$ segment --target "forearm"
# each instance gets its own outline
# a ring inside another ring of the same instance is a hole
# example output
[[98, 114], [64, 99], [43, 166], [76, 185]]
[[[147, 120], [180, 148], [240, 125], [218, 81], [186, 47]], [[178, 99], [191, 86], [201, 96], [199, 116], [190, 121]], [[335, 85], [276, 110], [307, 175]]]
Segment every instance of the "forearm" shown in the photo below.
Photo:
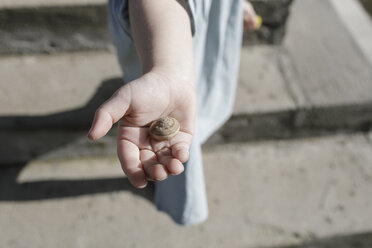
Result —
[[192, 37], [189, 17], [186, 11], [182, 5], [182, 0], [129, 0], [129, 12], [132, 31], [136, 48], [141, 61], [144, 74], [153, 71], [176, 75], [189, 82], [193, 82], [194, 68], [192, 41]]

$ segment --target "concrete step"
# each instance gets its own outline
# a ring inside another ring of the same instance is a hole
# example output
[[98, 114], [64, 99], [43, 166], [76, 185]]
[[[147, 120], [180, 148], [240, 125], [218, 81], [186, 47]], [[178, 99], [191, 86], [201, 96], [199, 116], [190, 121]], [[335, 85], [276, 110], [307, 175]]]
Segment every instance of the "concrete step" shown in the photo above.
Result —
[[94, 5], [100, 4], [102, 5], [106, 4], [107, 0], [2, 0], [0, 3], [0, 9], [9, 9], [30, 8], [37, 10], [35, 9], [42, 7], [50, 7], [71, 6]]
[[56, 0], [52, 1], [6, 1], [1, 3], [0, 8], [0, 33], [1, 37], [0, 44], [0, 54], [48, 53], [52, 53], [64, 51], [105, 50], [111, 49], [110, 40], [107, 23], [107, 13], [105, 1], [85, 1]]
[[[233, 117], [208, 142], [208, 144], [300, 137], [339, 132], [367, 131], [372, 126], [372, 74], [370, 59], [372, 58], [367, 41], [372, 39], [369, 34], [361, 32], [372, 28], [370, 19], [366, 19], [362, 8], [352, 0], [333, 1], [313, 0], [296, 1], [288, 25], [288, 35], [283, 46], [257, 46], [245, 47], [242, 52], [240, 76], [236, 102]], [[97, 107], [121, 85], [120, 73], [114, 53], [106, 52], [82, 52], [48, 55], [4, 56], [0, 58], [0, 138], [7, 142], [0, 145], [0, 164], [25, 162], [33, 158], [41, 156], [62, 158], [86, 155], [96, 155], [115, 154], [115, 131], [111, 132], [106, 138], [94, 143], [88, 141], [85, 136]], [[360, 28], [351, 30], [353, 23]], [[333, 44], [335, 34], [337, 38], [337, 45]], [[329, 25], [320, 25], [324, 21]], [[306, 11], [309, 7], [314, 11]], [[342, 6], [348, 6], [346, 11]]]
[[[285, 137], [310, 133], [323, 130], [367, 130], [371, 127], [372, 119], [372, 95], [372, 45], [372, 21], [358, 1], [354, 0], [303, 0], [295, 2], [292, 6], [285, 39], [277, 54], [277, 65], [282, 74], [284, 85], [296, 106], [294, 111], [269, 111], [268, 115], [260, 113], [255, 114], [255, 121], [241, 116], [234, 116], [221, 132], [222, 136], [227, 140], [244, 139], [253, 137], [257, 134], [262, 137], [261, 128], [272, 137]], [[241, 129], [237, 128], [242, 122], [254, 127], [254, 133], [245, 132]], [[272, 116], [276, 116], [273, 121]]]
[[[82, 0], [32, 0], [28, 1], [24, 0], [5, 0], [0, 2], [0, 54], [50, 53], [72, 51], [101, 50], [108, 50], [112, 48], [108, 30], [106, 0], [96, 0], [92, 1]], [[263, 16], [264, 21], [262, 29], [256, 32], [245, 35], [245, 44], [249, 45], [258, 43], [279, 44], [283, 38], [285, 23], [289, 13], [288, 10], [292, 0], [279, 0], [270, 2], [263, 0], [254, 0], [253, 3], [256, 7], [259, 14]]]
[[[65, 156], [71, 152], [76, 155], [83, 153], [101, 155], [109, 151], [115, 154], [115, 131], [111, 132], [107, 138], [94, 144], [87, 140], [85, 135], [90, 125], [95, 111], [101, 103], [111, 96], [114, 91], [122, 85], [120, 74], [115, 55], [105, 52], [94, 53], [80, 53], [60, 54], [51, 56], [45, 55], [34, 55], [6, 57], [0, 58], [0, 79], [1, 83], [0, 112], [0, 135], [2, 139], [7, 141], [7, 145], [2, 145], [0, 164], [21, 162], [40, 155], [60, 154]], [[242, 66], [238, 92], [234, 115], [244, 117], [268, 113], [284, 112], [288, 113], [296, 109], [295, 104], [286, 90], [285, 83], [277, 65], [278, 47], [251, 47], [243, 49], [242, 58]], [[257, 127], [252, 129], [251, 133], [257, 137], [264, 134], [271, 136], [265, 130], [274, 126], [269, 121], [276, 121], [278, 117], [272, 116], [261, 122], [266, 124], [259, 133]], [[216, 142], [224, 138], [216, 135], [211, 142]]]
[[372, 182], [372, 139], [363, 134], [355, 134], [281, 141], [270, 141], [210, 146], [203, 149], [205, 174], [210, 215], [208, 220], [201, 225], [184, 228], [174, 224], [168, 216], [156, 211], [152, 202], [154, 190], [151, 186], [143, 190], [134, 190], [123, 175], [115, 156], [63, 159], [38, 159], [23, 165], [0, 169], [0, 247], [172, 247], [227, 247], [310, 248], [349, 247], [370, 248], [372, 243], [371, 226], [372, 204], [371, 192]]

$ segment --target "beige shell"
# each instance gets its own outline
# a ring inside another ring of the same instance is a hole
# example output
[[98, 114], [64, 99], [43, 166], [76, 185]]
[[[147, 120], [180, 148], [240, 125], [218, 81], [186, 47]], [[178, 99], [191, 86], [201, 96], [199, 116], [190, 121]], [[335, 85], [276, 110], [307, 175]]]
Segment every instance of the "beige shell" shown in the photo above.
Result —
[[179, 123], [175, 118], [169, 117], [164, 117], [155, 121], [150, 125], [149, 132], [152, 137], [157, 140], [161, 141], [165, 140], [169, 140], [175, 136], [178, 132], [180, 128], [180, 124]]

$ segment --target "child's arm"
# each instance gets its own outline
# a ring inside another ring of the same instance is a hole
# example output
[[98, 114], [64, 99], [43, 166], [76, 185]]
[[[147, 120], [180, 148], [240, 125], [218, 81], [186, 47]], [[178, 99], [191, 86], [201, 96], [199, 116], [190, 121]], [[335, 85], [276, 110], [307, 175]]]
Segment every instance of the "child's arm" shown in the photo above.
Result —
[[[190, 21], [186, 11], [183, 7], [180, 0], [129, 0], [129, 12], [132, 31], [136, 48], [142, 63], [143, 71], [143, 76], [123, 86], [107, 101], [97, 110], [88, 137], [93, 140], [101, 138], [109, 131], [114, 123], [119, 121], [118, 138], [118, 155], [124, 171], [133, 185], [139, 188], [145, 187], [147, 183], [147, 178], [151, 180], [163, 180], [170, 174], [180, 174], [184, 169], [182, 163], [187, 161], [189, 156], [189, 149], [193, 135], [196, 107], [196, 98], [194, 88], [194, 67]], [[181, 126], [179, 134], [170, 141], [161, 142], [151, 139], [148, 133], [148, 124], [162, 116], [170, 116], [175, 118], [179, 121]]]
[[190, 21], [187, 13], [183, 6], [183, 0], [158, 0], [154, 1], [146, 0], [131, 0], [129, 4], [130, 18], [132, 28], [136, 47], [142, 62], [144, 73], [152, 71], [159, 71], [167, 74], [172, 73], [182, 77], [191, 83], [193, 82], [193, 60], [192, 39]]

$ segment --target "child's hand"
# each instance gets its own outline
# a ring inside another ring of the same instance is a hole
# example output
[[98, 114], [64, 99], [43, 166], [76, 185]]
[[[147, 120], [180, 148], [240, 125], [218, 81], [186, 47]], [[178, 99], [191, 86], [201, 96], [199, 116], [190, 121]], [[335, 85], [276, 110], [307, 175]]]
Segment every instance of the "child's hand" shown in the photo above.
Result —
[[244, 27], [244, 31], [252, 31], [257, 30], [260, 26], [260, 24], [255, 11], [251, 3], [246, 0], [243, 0], [243, 9]]
[[[108, 132], [114, 123], [119, 122], [118, 132], [117, 151], [123, 170], [133, 185], [138, 188], [146, 187], [147, 180], [165, 180], [169, 174], [177, 175], [184, 171], [183, 163], [189, 159], [189, 149], [193, 136], [196, 107], [196, 98], [194, 86], [194, 63], [190, 20], [186, 10], [178, 1], [168, 0], [149, 1], [145, 0], [129, 1], [129, 13], [134, 43], [141, 62], [143, 76], [123, 86], [107, 101], [97, 110], [91, 129], [88, 134], [89, 138], [94, 140], [102, 137]], [[180, 124], [180, 132], [169, 141], [155, 141], [149, 134], [149, 127], [152, 122], [166, 115], [177, 119]]]
[[[183, 172], [184, 168], [182, 163], [186, 162], [189, 157], [189, 149], [192, 139], [194, 126], [196, 107], [196, 96], [192, 82], [186, 82], [179, 78], [159, 73], [150, 72], [138, 79], [127, 84], [122, 87], [107, 101], [97, 110], [95, 116], [91, 129], [88, 134], [89, 138], [94, 140], [100, 138], [106, 134], [115, 122], [119, 121], [118, 134], [117, 152], [124, 171], [133, 185], [138, 188], [144, 188], [147, 184], [147, 180], [163, 180], [167, 178], [169, 174], [177, 175]], [[149, 125], [155, 120], [165, 116], [171, 116], [178, 120], [180, 124], [180, 132], [173, 138], [169, 141], [156, 141], [150, 137], [148, 129]]]

